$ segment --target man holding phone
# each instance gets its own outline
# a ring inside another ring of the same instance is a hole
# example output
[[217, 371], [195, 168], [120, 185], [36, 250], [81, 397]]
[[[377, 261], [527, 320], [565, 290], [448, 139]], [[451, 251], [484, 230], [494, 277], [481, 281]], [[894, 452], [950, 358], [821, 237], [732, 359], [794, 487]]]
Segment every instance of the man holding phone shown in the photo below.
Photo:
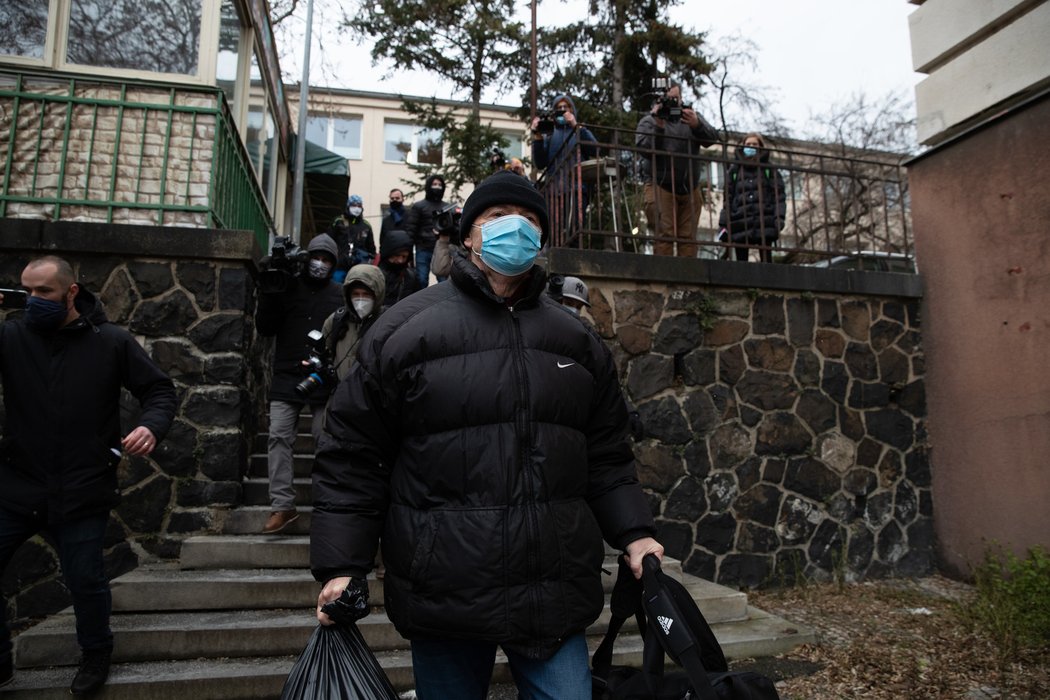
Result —
[[[53, 541], [73, 604], [82, 659], [69, 691], [74, 695], [86, 695], [100, 688], [108, 677], [113, 639], [109, 624], [112, 598], [104, 569], [103, 548], [110, 509], [120, 500], [117, 471], [122, 452], [135, 457], [150, 454], [172, 425], [177, 401], [173, 384], [128, 332], [108, 322], [99, 300], [76, 283], [72, 266], [60, 257], [49, 255], [29, 261], [20, 279], [26, 293], [23, 316], [0, 323], [0, 366], [5, 414], [0, 450], [0, 573], [22, 543], [37, 532], [46, 532]], [[127, 388], [141, 405], [138, 427], [120, 438], [120, 387]], [[6, 621], [0, 621], [0, 686], [13, 679], [12, 646]], [[0, 306], [18, 302], [19, 290], [0, 291]]]

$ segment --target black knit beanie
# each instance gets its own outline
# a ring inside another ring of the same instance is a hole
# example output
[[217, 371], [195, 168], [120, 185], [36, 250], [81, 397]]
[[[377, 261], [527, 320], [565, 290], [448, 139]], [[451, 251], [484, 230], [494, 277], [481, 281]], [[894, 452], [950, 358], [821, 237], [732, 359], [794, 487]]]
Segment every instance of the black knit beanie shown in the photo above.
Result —
[[545, 245], [549, 237], [549, 218], [546, 200], [527, 178], [508, 170], [501, 170], [491, 175], [481, 182], [468, 197], [464, 205], [461, 216], [459, 229], [462, 240], [469, 237], [471, 228], [476, 218], [491, 206], [505, 204], [514, 204], [525, 208], [535, 213], [539, 219], [541, 230], [541, 245]]

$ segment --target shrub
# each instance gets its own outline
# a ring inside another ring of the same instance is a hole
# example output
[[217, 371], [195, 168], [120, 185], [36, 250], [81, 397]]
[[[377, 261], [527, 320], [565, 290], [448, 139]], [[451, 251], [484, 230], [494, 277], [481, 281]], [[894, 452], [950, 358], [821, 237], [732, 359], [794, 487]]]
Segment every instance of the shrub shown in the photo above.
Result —
[[1021, 651], [1050, 651], [1050, 556], [1044, 548], [1038, 546], [1029, 550], [1024, 559], [999, 547], [987, 550], [984, 561], [974, 571], [976, 595], [972, 603], [959, 608], [963, 617], [971, 627], [988, 635], [995, 643], [1003, 660], [1013, 660]]

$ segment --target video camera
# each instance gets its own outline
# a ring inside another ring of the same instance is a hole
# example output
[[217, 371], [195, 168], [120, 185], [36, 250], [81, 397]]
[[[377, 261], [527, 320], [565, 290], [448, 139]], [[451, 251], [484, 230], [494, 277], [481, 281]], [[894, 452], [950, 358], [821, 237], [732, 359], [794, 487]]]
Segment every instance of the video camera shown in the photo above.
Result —
[[548, 281], [547, 294], [556, 301], [561, 302], [563, 298], [563, 294], [562, 291], [564, 283], [564, 276], [556, 273], [553, 273], [548, 276]]
[[654, 116], [668, 122], [675, 123], [680, 121], [683, 109], [691, 109], [691, 105], [681, 103], [680, 98], [671, 97], [667, 94], [672, 86], [669, 79], [665, 78], [653, 78], [652, 83], [653, 93], [656, 97], [656, 101], [660, 106]]
[[451, 242], [459, 244], [459, 225], [462, 213], [462, 205], [451, 203], [434, 213], [434, 230], [439, 235], [448, 235]]
[[545, 112], [539, 114], [539, 119], [535, 131], [541, 134], [552, 134], [560, 116], [564, 119], [564, 115], [567, 110], [563, 109], [558, 109]]
[[302, 363], [303, 367], [309, 372], [308, 376], [295, 386], [295, 391], [304, 398], [310, 395], [314, 390], [325, 386], [334, 387], [338, 382], [338, 376], [326, 349], [322, 332], [316, 329], [307, 333], [308, 343], [307, 341], [308, 357]]
[[281, 293], [287, 291], [291, 284], [292, 279], [300, 273], [302, 266], [309, 257], [308, 252], [302, 249], [287, 236], [279, 236], [275, 238], [266, 269], [260, 274], [259, 281], [260, 291], [264, 293]]

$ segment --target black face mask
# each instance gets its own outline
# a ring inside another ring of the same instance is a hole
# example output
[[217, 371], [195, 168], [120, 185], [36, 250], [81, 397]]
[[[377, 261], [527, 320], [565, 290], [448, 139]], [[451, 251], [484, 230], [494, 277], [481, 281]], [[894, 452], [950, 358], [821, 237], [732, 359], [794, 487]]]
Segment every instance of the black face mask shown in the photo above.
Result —
[[391, 201], [389, 205], [391, 209], [398, 210], [402, 209], [403, 207], [403, 201]]

